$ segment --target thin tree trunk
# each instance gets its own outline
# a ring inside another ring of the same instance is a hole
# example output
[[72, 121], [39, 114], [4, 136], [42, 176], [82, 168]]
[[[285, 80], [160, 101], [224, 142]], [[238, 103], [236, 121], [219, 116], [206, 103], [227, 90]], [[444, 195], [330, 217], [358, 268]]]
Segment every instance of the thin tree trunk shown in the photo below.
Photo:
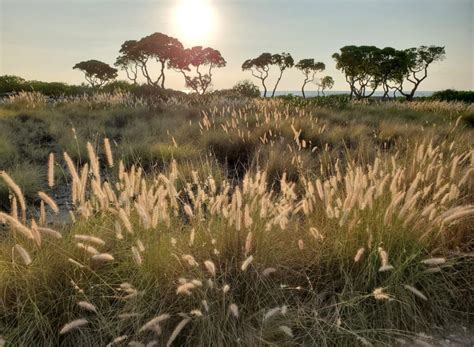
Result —
[[282, 77], [283, 71], [285, 70], [280, 70], [280, 74], [278, 80], [277, 80], [273, 90], [272, 93], [272, 97], [271, 95], [272, 99], [274, 96], [279, 83]]

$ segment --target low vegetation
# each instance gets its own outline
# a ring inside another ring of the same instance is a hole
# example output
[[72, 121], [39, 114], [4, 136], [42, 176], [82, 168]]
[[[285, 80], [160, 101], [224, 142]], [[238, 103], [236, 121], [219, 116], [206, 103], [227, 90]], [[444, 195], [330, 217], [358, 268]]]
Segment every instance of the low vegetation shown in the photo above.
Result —
[[7, 100], [0, 108], [1, 211], [0, 216], [0, 339], [12, 345], [133, 345], [258, 345], [375, 345], [429, 342], [433, 327], [472, 320], [474, 309], [474, 264], [473, 251], [474, 191], [473, 106], [462, 102], [425, 101], [405, 102], [349, 101], [342, 97], [305, 99], [288, 97], [269, 100], [218, 97], [171, 99], [159, 103], [122, 94], [100, 94], [52, 102], [37, 94], [21, 94]]

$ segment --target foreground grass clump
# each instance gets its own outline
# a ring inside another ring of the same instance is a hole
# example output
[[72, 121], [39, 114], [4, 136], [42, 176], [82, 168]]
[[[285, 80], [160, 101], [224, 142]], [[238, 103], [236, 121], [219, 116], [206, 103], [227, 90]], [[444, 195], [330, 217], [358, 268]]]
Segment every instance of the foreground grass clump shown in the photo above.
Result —
[[[445, 140], [422, 138], [397, 153], [379, 149], [354, 155], [348, 150], [333, 159], [334, 149], [327, 147], [312, 149], [301, 136], [303, 129], [284, 115], [255, 119], [252, 132], [243, 132], [240, 126], [252, 127], [235, 114], [226, 119], [222, 115], [206, 113], [200, 125], [203, 134], [219, 128], [240, 138], [242, 142], [250, 136], [259, 136], [266, 149], [273, 147], [275, 132], [286, 141], [286, 133], [292, 134], [286, 154], [297, 168], [294, 181], [286, 173], [270, 178], [265, 168], [250, 166], [240, 180], [217, 177], [188, 165], [184, 171], [174, 160], [166, 170], [149, 174], [135, 165], [127, 166], [111, 157], [110, 141], [105, 141], [104, 157], [98, 157], [94, 145], [86, 144], [88, 159], [77, 165], [65, 152], [59, 166], [67, 168], [70, 194], [70, 223], [63, 226], [48, 223], [48, 217], [57, 210], [55, 201], [47, 195], [52, 188], [39, 195], [39, 214], [31, 214], [33, 207], [25, 206], [23, 192], [4, 171], [1, 176], [10, 190], [10, 210], [0, 213], [2, 226], [0, 249], [0, 323], [3, 338], [11, 345], [169, 345], [376, 345], [425, 338], [416, 334], [456, 320], [468, 320], [473, 308], [474, 269], [472, 228], [474, 216], [474, 150]], [[301, 156], [318, 151], [318, 173], [306, 172]], [[171, 149], [160, 145], [157, 150], [165, 157]], [[50, 163], [48, 177], [55, 177]]]

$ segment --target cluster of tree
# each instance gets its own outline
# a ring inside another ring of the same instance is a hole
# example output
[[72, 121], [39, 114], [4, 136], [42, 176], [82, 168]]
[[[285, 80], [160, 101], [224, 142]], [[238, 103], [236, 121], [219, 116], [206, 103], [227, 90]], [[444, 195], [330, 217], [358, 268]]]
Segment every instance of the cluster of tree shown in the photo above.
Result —
[[[209, 47], [196, 46], [191, 48], [184, 48], [183, 44], [177, 39], [158, 32], [137, 40], [129, 40], [124, 42], [120, 48], [119, 55], [114, 65], [125, 72], [129, 80], [138, 85], [138, 81], [142, 76], [148, 86], [165, 88], [166, 70], [171, 69], [183, 75], [186, 87], [201, 95], [206, 93], [212, 84], [213, 69], [226, 66], [226, 62], [219, 51]], [[79, 69], [84, 72], [86, 80], [95, 88], [99, 88], [114, 80], [117, 76], [118, 70], [101, 61], [91, 60], [81, 62], [75, 65], [73, 69]], [[157, 70], [152, 66], [156, 64]], [[159, 73], [154, 73], [155, 69]]]
[[[428, 74], [428, 67], [434, 62], [444, 59], [445, 55], [445, 51], [444, 47], [436, 46], [423, 46], [401, 50], [388, 47], [381, 49], [374, 46], [345, 46], [340, 49], [340, 53], [334, 53], [332, 56], [336, 62], [336, 68], [342, 71], [345, 75], [346, 80], [350, 87], [350, 93], [351, 97], [362, 98], [367, 98], [373, 95], [377, 88], [382, 87], [384, 92], [383, 97], [389, 97], [389, 91], [398, 92], [409, 100], [413, 99], [415, 93], [422, 81], [426, 79]], [[407, 92], [403, 89], [405, 81], [411, 84], [411, 90]]]
[[[303, 73], [305, 77], [301, 88], [303, 97], [305, 97], [305, 87], [307, 84], [315, 81], [316, 73], [321, 72], [325, 70], [325, 64], [321, 62], [317, 62], [313, 59], [303, 59], [295, 64], [293, 57], [288, 53], [284, 52], [280, 54], [263, 53], [255, 58], [247, 59], [242, 65], [242, 71], [250, 71], [253, 76], [260, 79], [263, 89], [263, 96], [266, 97], [268, 89], [267, 88], [266, 81], [270, 74], [270, 70], [271, 66], [277, 66], [279, 71], [277, 79], [272, 91], [271, 97], [274, 97], [278, 86], [285, 70], [290, 68], [295, 67]], [[317, 82], [318, 90], [322, 90], [323, 94], [325, 89], [331, 89], [334, 83], [333, 79], [329, 76], [325, 76]]]

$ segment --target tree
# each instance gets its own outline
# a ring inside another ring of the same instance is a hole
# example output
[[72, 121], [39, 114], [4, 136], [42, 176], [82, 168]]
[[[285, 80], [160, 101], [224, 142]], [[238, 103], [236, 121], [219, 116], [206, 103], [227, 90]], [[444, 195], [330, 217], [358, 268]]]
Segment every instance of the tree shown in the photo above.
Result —
[[170, 67], [171, 61], [175, 59], [178, 54], [183, 50], [183, 44], [177, 39], [158, 32], [142, 38], [139, 42], [139, 49], [142, 50], [147, 57], [154, 59], [160, 64], [160, 73], [156, 81], [153, 83], [145, 63], [144, 74], [149, 84], [159, 85], [164, 89], [165, 83], [165, 75], [164, 71], [166, 67]]
[[304, 89], [306, 85], [307, 84], [314, 81], [316, 73], [324, 70], [325, 68], [325, 64], [321, 62], [315, 62], [313, 58], [309, 59], [302, 59], [294, 66], [298, 69], [305, 75], [305, 78], [301, 89], [303, 97], [306, 98]]
[[274, 97], [276, 90], [281, 79], [284, 71], [288, 68], [292, 68], [294, 65], [294, 60], [290, 54], [288, 53], [284, 53], [280, 54], [273, 54], [272, 56], [272, 60], [271, 64], [273, 65], [277, 65], [280, 71], [280, 73], [272, 92], [272, 97]]
[[264, 90], [263, 96], [266, 97], [267, 93], [267, 87], [264, 81], [268, 78], [270, 66], [273, 62], [273, 58], [272, 54], [268, 53], [263, 53], [256, 58], [248, 59], [243, 63], [242, 68], [243, 71], [250, 70], [253, 76], [261, 80], [262, 85]]
[[323, 96], [325, 96], [324, 90], [327, 89], [332, 89], [332, 88], [334, 85], [334, 81], [332, 77], [330, 76], [326, 76], [322, 78], [321, 78], [319, 83], [318, 86], [319, 87], [321, 88], [321, 93], [322, 91]]
[[243, 80], [245, 81], [240, 81], [235, 84], [232, 89], [233, 91], [242, 96], [252, 98], [256, 98], [260, 97], [260, 91], [257, 85], [256, 85], [252, 82], [248, 80]]
[[145, 73], [143, 71], [146, 67], [148, 57], [142, 49], [136, 40], [128, 40], [123, 43], [119, 52], [120, 56], [116, 60], [114, 65], [126, 72], [127, 78], [131, 80], [133, 84], [137, 84], [137, 82], [140, 69], [145, 77]]
[[[226, 62], [219, 51], [209, 47], [205, 48], [201, 46], [196, 46], [189, 49], [184, 49], [179, 52], [177, 52], [170, 62], [170, 67], [182, 73], [185, 79], [186, 86], [190, 88], [198, 94], [204, 95], [212, 83], [212, 69], [226, 66]], [[190, 66], [195, 69], [196, 76], [188, 75], [191, 70]], [[206, 71], [199, 70], [206, 67]]]
[[[380, 49], [374, 46], [345, 46], [340, 49], [341, 53], [334, 53], [332, 57], [336, 60], [336, 68], [343, 72], [350, 87], [351, 93], [351, 97], [355, 96], [358, 98], [367, 98], [373, 95], [380, 83], [379, 77], [378, 64], [377, 60], [379, 56]], [[373, 89], [367, 93], [368, 88]]]
[[0, 76], [0, 93], [6, 93], [19, 92], [23, 90], [25, 90], [26, 80], [18, 76], [10, 75], [2, 75], [4, 76]]
[[103, 62], [96, 60], [88, 60], [76, 64], [72, 69], [79, 69], [85, 74], [85, 78], [88, 83], [94, 88], [100, 88], [116, 78], [117, 76], [117, 69], [114, 68]]
[[378, 51], [377, 63], [377, 77], [384, 91], [383, 98], [389, 97], [390, 90], [395, 89], [402, 83], [404, 76], [408, 72], [407, 59], [407, 55], [405, 51], [400, 51], [390, 47], [386, 47]]
[[428, 75], [428, 68], [433, 62], [442, 61], [445, 57], [445, 48], [440, 46], [421, 46], [417, 48], [410, 48], [405, 50], [406, 56], [406, 64], [407, 70], [405, 76], [406, 80], [413, 84], [412, 90], [408, 93], [403, 92], [403, 79], [397, 89], [398, 91], [409, 100], [413, 99], [415, 93], [422, 81], [426, 79]]
[[[182, 43], [177, 39], [158, 32], [137, 40], [132, 40], [126, 41], [121, 45], [120, 54], [116, 61], [115, 65], [125, 71], [129, 79], [136, 83], [140, 71], [149, 86], [156, 86], [165, 87], [165, 69], [170, 67], [171, 61], [176, 59], [176, 57], [183, 49]], [[159, 64], [159, 73], [157, 77], [153, 77], [151, 73], [151, 68], [150, 64], [154, 61]]]

